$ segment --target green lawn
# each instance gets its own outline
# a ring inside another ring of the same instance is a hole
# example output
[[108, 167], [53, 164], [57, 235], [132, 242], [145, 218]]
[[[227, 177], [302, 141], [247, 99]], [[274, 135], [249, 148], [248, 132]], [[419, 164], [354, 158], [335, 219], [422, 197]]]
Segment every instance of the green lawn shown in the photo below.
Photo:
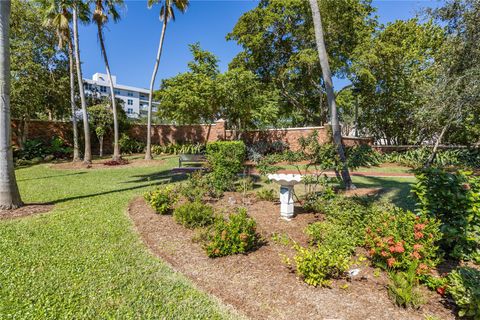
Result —
[[[177, 157], [169, 157], [165, 164], [155, 167], [119, 168], [91, 170], [61, 170], [51, 169], [45, 164], [17, 170], [17, 178], [24, 201], [28, 203], [55, 203], [55, 211], [39, 216], [0, 222], [0, 319], [67, 319], [78, 318], [207, 319], [232, 318], [236, 317], [214, 299], [199, 291], [182, 275], [174, 272], [164, 263], [150, 254], [136, 234], [126, 213], [128, 202], [154, 185], [181, 180], [182, 176], [172, 176], [169, 169], [177, 165]], [[404, 207], [411, 208], [412, 204], [408, 197], [412, 178], [389, 178], [353, 177], [357, 187], [385, 187], [387, 192], [383, 196]]]
[[56, 204], [54, 211], [45, 215], [0, 222], [0, 319], [80, 319], [91, 318], [112, 319], [222, 319], [235, 317], [211, 297], [199, 291], [182, 275], [174, 272], [164, 263], [150, 254], [134, 231], [126, 212], [128, 202], [135, 196], [140, 195], [152, 185], [178, 178], [170, 175], [169, 168], [176, 165], [176, 158], [170, 158], [165, 165], [157, 167], [102, 170], [56, 170], [40, 165], [17, 170], [17, 177], [24, 202], [51, 202]]
[[378, 187], [383, 188], [380, 198], [386, 199], [399, 206], [405, 209], [414, 210], [415, 208], [415, 202], [410, 191], [413, 183], [416, 181], [414, 177], [365, 177], [353, 176], [352, 179], [356, 187], [361, 188], [376, 188]]
[[[406, 174], [404, 173], [411, 174], [412, 174], [411, 168], [399, 165], [388, 165], [382, 166], [360, 167], [352, 171], [358, 172], [362, 172], [383, 173], [388, 173], [395, 174], [399, 173]], [[280, 164], [282, 165], [278, 165], [281, 169], [288, 170], [297, 170], [297, 166], [288, 164]], [[299, 165], [298, 168], [302, 169], [306, 169], [306, 165]], [[313, 170], [313, 167], [310, 168]]]

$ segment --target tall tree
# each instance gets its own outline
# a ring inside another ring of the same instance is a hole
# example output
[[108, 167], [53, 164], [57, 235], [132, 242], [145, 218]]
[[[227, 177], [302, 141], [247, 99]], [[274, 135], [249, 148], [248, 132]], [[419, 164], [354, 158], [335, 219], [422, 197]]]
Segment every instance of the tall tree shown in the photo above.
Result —
[[444, 27], [446, 37], [435, 65], [437, 76], [436, 80], [419, 91], [427, 97], [427, 102], [421, 111], [420, 121], [434, 129], [431, 139], [435, 141], [433, 150], [425, 166], [433, 164], [439, 144], [445, 141], [449, 143], [471, 145], [480, 142], [480, 8], [480, 2], [476, 0], [450, 0], [445, 2], [443, 6], [430, 11], [431, 16], [439, 21]]
[[161, 0], [147, 0], [147, 4], [150, 9], [154, 4], [161, 3], [160, 16], [160, 20], [163, 21], [161, 34], [154, 67], [150, 84], [149, 97], [148, 111], [147, 128], [147, 141], [145, 157], [146, 160], [152, 160], [151, 147], [151, 132], [152, 110], [153, 89], [158, 69], [164, 42], [165, 35], [167, 24], [170, 19], [175, 20], [174, 7], [178, 9], [180, 12], [184, 13], [189, 5], [189, 0], [163, 0], [163, 4]]
[[44, 24], [47, 26], [53, 27], [56, 31], [58, 39], [58, 48], [61, 50], [66, 42], [67, 48], [69, 64], [70, 96], [71, 113], [73, 133], [73, 162], [80, 161], [77, 123], [75, 97], [75, 76], [73, 50], [73, 45], [71, 35], [70, 23], [72, 16], [70, 11], [68, 0], [44, 0], [42, 2], [44, 14]]
[[79, 0], [74, 0], [72, 5], [73, 15], [73, 27], [75, 50], [74, 49], [77, 74], [77, 80], [79, 88], [83, 119], [84, 139], [84, 163], [90, 164], [92, 160], [91, 145], [90, 134], [90, 130], [88, 120], [88, 116], [84, 86], [82, 75], [80, 52], [79, 46], [79, 42], [78, 27], [79, 17], [85, 17], [88, 12], [88, 8], [83, 1]]
[[427, 95], [418, 92], [419, 88], [435, 81], [435, 61], [444, 38], [442, 29], [431, 22], [421, 23], [416, 19], [400, 20], [378, 28], [373, 35], [357, 48], [352, 66], [354, 74], [351, 78], [361, 97], [360, 104], [362, 111], [360, 116], [363, 128], [378, 141], [385, 144], [419, 144], [426, 138], [430, 138], [423, 121], [418, 121], [416, 114], [425, 104]]
[[[327, 106], [323, 80], [319, 81], [321, 77], [321, 70], [316, 47], [312, 18], [308, 0], [260, 0], [257, 7], [243, 14], [238, 21], [227, 39], [236, 41], [243, 49], [230, 63], [229, 68], [243, 68], [254, 72], [264, 84], [273, 88], [281, 94], [280, 113], [281, 125], [292, 126], [305, 126], [323, 124], [327, 119]], [[321, 10], [326, 44], [329, 50], [329, 60], [332, 74], [340, 78], [349, 74], [349, 67], [355, 48], [368, 38], [376, 25], [376, 21], [371, 17], [374, 10], [369, 0], [320, 0], [319, 5]]]
[[23, 0], [12, 0], [11, 5], [10, 32], [10, 49], [12, 53], [10, 62], [11, 82], [10, 101], [11, 117], [20, 121], [14, 129], [20, 149], [28, 137], [30, 119], [63, 119], [71, 114], [70, 107], [68, 84], [68, 63], [65, 50], [59, 51], [57, 47], [58, 39], [54, 28], [44, 25], [43, 15], [37, 3]]
[[348, 168], [344, 148], [342, 142], [341, 129], [339, 123], [334, 90], [325, 43], [324, 38], [321, 16], [318, 5], [318, 0], [309, 0], [312, 13], [314, 28], [316, 43], [326, 91], [328, 103], [330, 108], [331, 127], [332, 129], [333, 140], [336, 146], [339, 157], [343, 165], [341, 175], [346, 189], [354, 189], [355, 187], [352, 182]]
[[10, 110], [10, 42], [9, 40], [11, 1], [0, 1], [0, 209], [13, 209], [22, 206], [20, 195], [16, 181], [14, 169], [11, 135]]
[[96, 23], [98, 32], [99, 41], [104, 61], [109, 82], [113, 115], [114, 133], [114, 145], [113, 160], [119, 160], [121, 156], [120, 154], [119, 139], [119, 131], [117, 107], [115, 97], [114, 86], [112, 78], [104, 40], [103, 28], [108, 21], [110, 16], [115, 23], [120, 19], [120, 15], [116, 7], [123, 7], [123, 0], [95, 0], [95, 8], [92, 19]]

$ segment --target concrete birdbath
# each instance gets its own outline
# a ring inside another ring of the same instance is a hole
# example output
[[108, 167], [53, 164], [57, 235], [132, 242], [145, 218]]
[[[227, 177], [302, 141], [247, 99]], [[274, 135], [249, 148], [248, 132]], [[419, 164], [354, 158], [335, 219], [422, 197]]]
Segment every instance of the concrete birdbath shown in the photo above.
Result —
[[280, 185], [280, 203], [281, 201], [280, 214], [281, 218], [289, 221], [294, 215], [294, 208], [293, 191], [294, 185], [300, 183], [302, 179], [302, 175], [298, 174], [269, 174], [267, 179], [274, 181]]

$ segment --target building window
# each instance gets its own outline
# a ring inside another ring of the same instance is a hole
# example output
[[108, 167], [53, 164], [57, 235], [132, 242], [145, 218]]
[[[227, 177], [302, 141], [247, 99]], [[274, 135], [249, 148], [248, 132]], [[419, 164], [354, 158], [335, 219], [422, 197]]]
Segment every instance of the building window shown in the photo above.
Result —
[[100, 90], [102, 93], [106, 93], [106, 87], [104, 86], [100, 86]]
[[128, 108], [127, 110], [127, 114], [133, 114], [133, 109], [132, 108]]
[[133, 100], [132, 99], [128, 99], [127, 104], [129, 105], [133, 105]]
[[127, 94], [128, 96], [133, 97], [133, 93], [132, 92], [128, 92]]
[[115, 88], [114, 92], [116, 95], [120, 95], [120, 90], [116, 90]]

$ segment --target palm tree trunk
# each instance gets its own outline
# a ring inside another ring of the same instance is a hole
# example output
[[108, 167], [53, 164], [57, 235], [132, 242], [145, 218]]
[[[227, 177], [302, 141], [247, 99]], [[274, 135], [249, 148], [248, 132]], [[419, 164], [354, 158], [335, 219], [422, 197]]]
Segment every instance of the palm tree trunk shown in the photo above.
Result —
[[167, 24], [167, 20], [165, 16], [163, 23], [161, 35], [158, 49], [156, 59], [152, 76], [150, 85], [149, 98], [148, 112], [147, 127], [147, 141], [145, 157], [146, 160], [152, 160], [151, 147], [151, 127], [152, 111], [153, 89], [158, 69], [162, 51]]
[[103, 157], [103, 135], [99, 137], [99, 157]]
[[98, 32], [99, 40], [104, 61], [108, 78], [110, 83], [110, 87], [112, 104], [113, 117], [114, 129], [114, 150], [112, 160], [116, 161], [120, 159], [119, 137], [118, 122], [117, 111], [115, 97], [113, 81], [111, 75], [109, 64], [103, 37], [103, 31], [101, 25], [97, 23]]
[[75, 6], [73, 9], [73, 29], [74, 33], [75, 51], [74, 49], [76, 63], [77, 77], [79, 88], [83, 118], [84, 136], [85, 149], [84, 150], [84, 163], [90, 164], [92, 160], [91, 147], [90, 132], [88, 120], [88, 115], [87, 111], [85, 94], [82, 75], [80, 53], [79, 45], [78, 26], [78, 22], [77, 9]]
[[72, 117], [73, 139], [73, 162], [81, 161], [80, 160], [79, 150], [78, 133], [77, 123], [76, 116], [75, 93], [74, 65], [73, 48], [72, 40], [69, 35], [68, 44], [68, 51], [69, 65], [70, 87], [70, 95], [71, 105]]
[[13, 156], [11, 136], [10, 103], [10, 52], [9, 29], [11, 5], [11, 1], [0, 1], [0, 209], [13, 209], [22, 206], [20, 195], [16, 181], [13, 160]]
[[325, 45], [320, 11], [318, 7], [318, 0], [309, 0], [313, 19], [315, 35], [319, 58], [326, 90], [328, 103], [331, 111], [331, 123], [333, 140], [337, 148], [337, 151], [343, 166], [341, 174], [346, 189], [356, 189], [352, 182], [348, 168], [344, 148], [342, 142], [341, 130], [338, 118], [337, 109], [335, 98], [335, 94], [333, 88], [333, 84], [328, 60], [328, 56]]

